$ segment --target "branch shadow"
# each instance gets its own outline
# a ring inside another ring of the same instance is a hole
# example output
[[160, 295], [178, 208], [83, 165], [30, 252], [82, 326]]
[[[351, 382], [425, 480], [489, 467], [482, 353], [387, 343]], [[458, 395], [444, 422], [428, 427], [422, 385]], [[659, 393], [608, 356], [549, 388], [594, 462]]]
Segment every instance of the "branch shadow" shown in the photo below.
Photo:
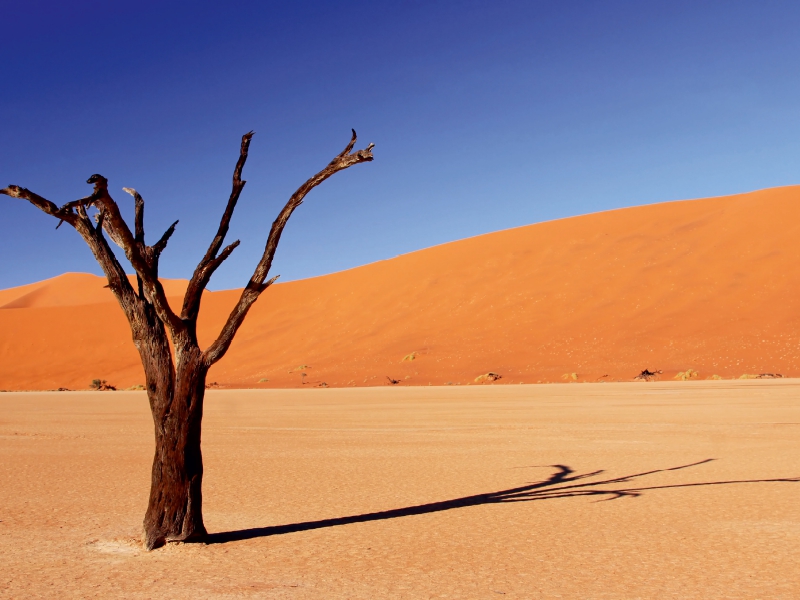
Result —
[[[209, 534], [204, 541], [208, 544], [218, 544], [344, 525], [391, 519], [432, 513], [473, 506], [503, 503], [520, 502], [577, 497], [596, 497], [598, 501], [614, 500], [625, 497], [640, 497], [645, 491], [679, 488], [756, 483], [800, 482], [800, 477], [767, 479], [733, 480], [636, 487], [617, 487], [654, 474], [687, 469], [711, 462], [716, 459], [708, 459], [671, 468], [653, 470], [614, 478], [581, 483], [577, 482], [601, 475], [604, 470], [578, 474], [571, 467], [564, 465], [549, 465], [557, 470], [548, 479], [513, 488], [436, 502], [362, 514], [282, 525], [253, 528]], [[598, 486], [615, 486], [611, 489], [603, 489]]]

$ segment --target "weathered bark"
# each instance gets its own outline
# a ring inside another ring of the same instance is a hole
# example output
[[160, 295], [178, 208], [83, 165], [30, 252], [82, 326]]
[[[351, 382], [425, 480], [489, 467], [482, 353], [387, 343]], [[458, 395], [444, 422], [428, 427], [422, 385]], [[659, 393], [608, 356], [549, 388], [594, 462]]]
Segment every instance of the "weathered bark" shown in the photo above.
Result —
[[[0, 194], [23, 199], [59, 220], [58, 227], [65, 222], [75, 228], [87, 244], [106, 275], [108, 284], [126, 316], [145, 372], [147, 393], [154, 422], [155, 448], [149, 500], [144, 522], [144, 544], [148, 551], [167, 542], [202, 540], [206, 535], [202, 514], [202, 480], [201, 427], [206, 379], [209, 368], [224, 356], [251, 306], [278, 277], [266, 280], [283, 230], [289, 218], [310, 190], [335, 173], [356, 164], [373, 160], [371, 143], [366, 149], [352, 152], [356, 139], [354, 130], [351, 141], [324, 169], [309, 179], [293, 194], [272, 225], [262, 257], [218, 337], [205, 351], [200, 348], [196, 336], [196, 325], [202, 295], [214, 272], [239, 244], [238, 240], [222, 248], [235, 207], [245, 183], [241, 178], [253, 132], [244, 135], [233, 177], [232, 191], [215, 237], [195, 270], [187, 288], [180, 316], [171, 309], [158, 276], [158, 261], [178, 223], [174, 222], [153, 246], [145, 245], [144, 201], [136, 189], [122, 188], [135, 199], [135, 224], [132, 232], [108, 192], [106, 179], [97, 173], [86, 182], [94, 184], [93, 195], [59, 206], [18, 185], [0, 189]], [[104, 232], [123, 250], [137, 277], [137, 291], [132, 285], [104, 236]], [[98, 209], [94, 225], [86, 212], [89, 206]]]
[[184, 541], [201, 540], [206, 534], [202, 514], [202, 485], [203, 467], [201, 449], [201, 426], [207, 367], [203, 361], [199, 348], [190, 346], [177, 351], [177, 368], [173, 379], [163, 378], [163, 386], [152, 393], [148, 390], [155, 431], [155, 454], [153, 463], [149, 501], [144, 523], [144, 546], [151, 550], [169, 541]]

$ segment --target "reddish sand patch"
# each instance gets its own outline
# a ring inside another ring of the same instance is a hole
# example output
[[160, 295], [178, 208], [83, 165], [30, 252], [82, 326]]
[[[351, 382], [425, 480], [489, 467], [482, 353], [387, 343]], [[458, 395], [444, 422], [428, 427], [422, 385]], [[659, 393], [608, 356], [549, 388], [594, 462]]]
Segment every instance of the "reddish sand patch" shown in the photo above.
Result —
[[[496, 384], [567, 380], [590, 381], [628, 380], [644, 368], [663, 370], [664, 380], [691, 367], [702, 379], [715, 375], [730, 378], [768, 372], [800, 376], [800, 187], [785, 187], [726, 197], [643, 206], [527, 226], [442, 245], [332, 275], [273, 286], [256, 304], [226, 357], [210, 372], [210, 380], [231, 387], [298, 387], [302, 385], [371, 386], [388, 384], [387, 376], [403, 385], [475, 384], [475, 378], [492, 371], [503, 376]], [[92, 378], [102, 378], [122, 388], [144, 381], [124, 318], [100, 280], [87, 275], [71, 275], [0, 293], [0, 389], [86, 388]], [[210, 293], [204, 298], [199, 332], [202, 343], [211, 343], [239, 293], [235, 291]], [[180, 294], [182, 284], [176, 281], [170, 293]]]
[[784, 381], [411, 388], [211, 391], [207, 396], [204, 433], [206, 525], [220, 543], [209, 545], [171, 545], [151, 553], [142, 552], [138, 540], [148, 492], [153, 446], [152, 422], [144, 393], [0, 393], [0, 598], [293, 598], [297, 599], [538, 598], [676, 598], [800, 598], [800, 480], [800, 410], [798, 381]]

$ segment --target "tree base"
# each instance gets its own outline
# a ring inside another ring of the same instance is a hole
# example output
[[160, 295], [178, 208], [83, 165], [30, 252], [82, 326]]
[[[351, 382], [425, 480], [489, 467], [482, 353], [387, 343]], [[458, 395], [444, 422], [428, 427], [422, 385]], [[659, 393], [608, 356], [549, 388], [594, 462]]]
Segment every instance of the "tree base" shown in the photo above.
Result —
[[164, 546], [170, 543], [204, 543], [208, 538], [208, 532], [204, 529], [187, 535], [169, 536], [162, 533], [153, 533], [143, 532], [143, 546], [146, 551], [150, 551]]

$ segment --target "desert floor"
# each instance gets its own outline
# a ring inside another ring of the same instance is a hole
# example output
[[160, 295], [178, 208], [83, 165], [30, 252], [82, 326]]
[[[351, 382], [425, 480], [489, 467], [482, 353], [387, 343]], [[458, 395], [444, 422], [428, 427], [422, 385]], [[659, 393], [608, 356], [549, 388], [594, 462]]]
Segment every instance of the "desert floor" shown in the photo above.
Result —
[[213, 535], [210, 545], [174, 544], [147, 554], [136, 541], [147, 498], [153, 429], [143, 392], [0, 393], [0, 597], [7, 598], [673, 598], [800, 598], [800, 380], [390, 388], [212, 391], [207, 395], [204, 434], [206, 526]]

